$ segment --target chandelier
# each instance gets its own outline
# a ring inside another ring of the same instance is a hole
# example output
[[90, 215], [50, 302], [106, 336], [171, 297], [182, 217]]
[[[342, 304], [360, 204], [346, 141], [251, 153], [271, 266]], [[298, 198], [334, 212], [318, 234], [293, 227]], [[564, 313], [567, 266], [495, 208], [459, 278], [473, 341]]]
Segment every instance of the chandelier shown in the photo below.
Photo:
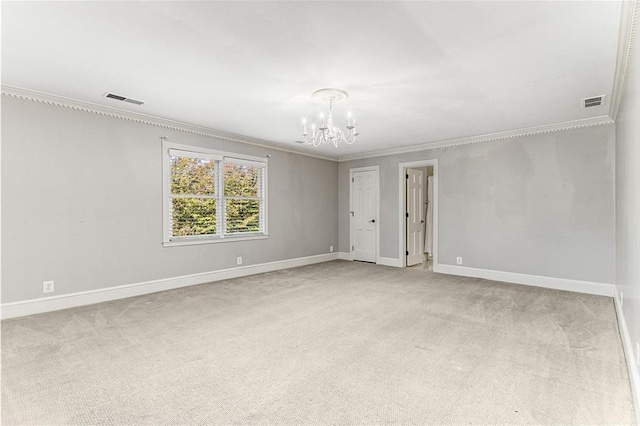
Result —
[[307, 129], [306, 117], [303, 120], [303, 134], [305, 143], [311, 143], [314, 147], [318, 147], [324, 143], [331, 142], [337, 148], [340, 141], [352, 145], [359, 134], [356, 129], [356, 119], [351, 117], [351, 112], [348, 113], [346, 130], [347, 128], [348, 132], [346, 136], [342, 130], [334, 125], [332, 114], [332, 108], [335, 103], [340, 102], [348, 98], [348, 92], [338, 89], [327, 88], [318, 90], [312, 94], [312, 99], [316, 102], [322, 104], [328, 104], [328, 116], [326, 122], [323, 114], [320, 115], [321, 123], [317, 130], [314, 123], [311, 127], [311, 135], [310, 139]]

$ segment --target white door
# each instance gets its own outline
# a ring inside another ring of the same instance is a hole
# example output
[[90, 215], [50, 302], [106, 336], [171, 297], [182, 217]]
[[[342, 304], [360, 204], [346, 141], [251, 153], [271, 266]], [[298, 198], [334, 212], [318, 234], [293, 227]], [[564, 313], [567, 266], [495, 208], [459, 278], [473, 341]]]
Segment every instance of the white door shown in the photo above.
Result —
[[377, 205], [378, 201], [378, 174], [377, 170], [369, 170], [365, 171], [355, 171], [352, 173], [351, 192], [351, 252], [353, 260], [372, 262], [376, 262]]
[[406, 229], [407, 233], [406, 240], [406, 253], [407, 257], [406, 262], [407, 266], [410, 266], [422, 263], [424, 259], [423, 251], [424, 247], [424, 217], [425, 209], [424, 194], [425, 190], [424, 183], [424, 174], [423, 170], [411, 169], [407, 169], [406, 178]]

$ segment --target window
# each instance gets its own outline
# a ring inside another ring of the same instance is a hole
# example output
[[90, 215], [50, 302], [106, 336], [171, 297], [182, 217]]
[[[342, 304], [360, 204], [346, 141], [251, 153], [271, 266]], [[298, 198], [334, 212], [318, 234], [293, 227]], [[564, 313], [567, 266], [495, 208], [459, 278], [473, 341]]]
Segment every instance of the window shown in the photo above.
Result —
[[164, 245], [196, 244], [258, 238], [266, 238], [266, 159], [221, 152], [163, 141], [164, 169], [164, 224], [163, 241]]

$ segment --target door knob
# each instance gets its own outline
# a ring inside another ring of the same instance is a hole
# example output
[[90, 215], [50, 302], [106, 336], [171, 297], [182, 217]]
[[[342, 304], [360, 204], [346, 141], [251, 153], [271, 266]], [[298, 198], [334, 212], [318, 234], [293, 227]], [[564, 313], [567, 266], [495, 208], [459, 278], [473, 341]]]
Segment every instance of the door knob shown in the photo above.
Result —
[[373, 219], [368, 222], [370, 223], [375, 223], [375, 219]]

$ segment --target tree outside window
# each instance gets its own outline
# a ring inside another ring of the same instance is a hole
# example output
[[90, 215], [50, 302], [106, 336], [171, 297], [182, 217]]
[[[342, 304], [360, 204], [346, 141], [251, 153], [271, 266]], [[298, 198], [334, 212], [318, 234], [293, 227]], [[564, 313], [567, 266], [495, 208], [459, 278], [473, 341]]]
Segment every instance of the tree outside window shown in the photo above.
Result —
[[192, 150], [176, 149], [169, 146], [166, 150], [167, 171], [168, 177], [165, 190], [167, 194], [165, 222], [165, 242], [194, 239], [211, 238], [212, 240], [241, 235], [265, 234], [266, 225], [265, 200], [266, 160], [258, 161], [254, 158], [245, 159], [240, 156], [226, 156], [222, 153], [202, 151], [196, 148]]

